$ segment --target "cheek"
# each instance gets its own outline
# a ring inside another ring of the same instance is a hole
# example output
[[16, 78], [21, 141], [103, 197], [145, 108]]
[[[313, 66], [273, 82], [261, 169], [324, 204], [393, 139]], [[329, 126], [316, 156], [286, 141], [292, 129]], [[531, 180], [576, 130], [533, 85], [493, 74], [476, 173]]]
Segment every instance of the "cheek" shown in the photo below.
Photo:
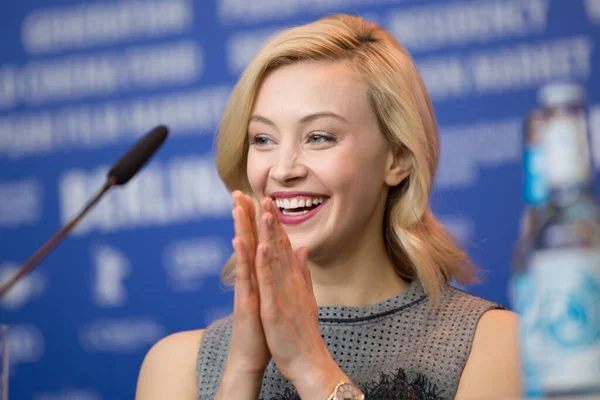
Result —
[[268, 176], [269, 164], [265, 157], [261, 157], [254, 154], [251, 150], [248, 155], [248, 159], [246, 168], [247, 176], [250, 186], [254, 193], [262, 195], [264, 192], [267, 176]]
[[354, 150], [345, 157], [346, 163], [346, 169], [349, 173], [362, 180], [366, 177], [369, 182], [380, 178], [385, 167], [385, 155], [381, 154], [377, 149], [369, 148], [372, 146], [363, 146], [365, 147]]
[[314, 163], [312, 169], [321, 180], [335, 193], [355, 196], [359, 198], [367, 197], [380, 187], [383, 178], [381, 173], [382, 169], [380, 160], [375, 157], [369, 156], [363, 152], [357, 151], [341, 152], [333, 156], [323, 157]]
[[385, 169], [384, 160], [380, 155], [368, 155], [364, 153], [356, 153], [352, 159], [348, 159], [343, 168], [339, 169], [338, 175], [340, 184], [339, 189], [347, 195], [351, 196], [353, 202], [359, 209], [363, 207], [365, 211], [373, 207], [378, 201], [382, 189], [384, 185], [384, 173]]

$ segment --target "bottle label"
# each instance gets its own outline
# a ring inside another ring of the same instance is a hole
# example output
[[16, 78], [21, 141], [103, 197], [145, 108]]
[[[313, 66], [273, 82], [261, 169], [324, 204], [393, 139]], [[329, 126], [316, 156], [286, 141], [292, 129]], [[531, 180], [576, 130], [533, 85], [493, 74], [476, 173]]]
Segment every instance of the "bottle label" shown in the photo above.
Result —
[[587, 145], [587, 133], [584, 113], [561, 114], [548, 121], [546, 128], [544, 139], [544, 148], [546, 160], [548, 178], [553, 186], [564, 186], [583, 183], [587, 181], [590, 175], [589, 162], [589, 157]]
[[550, 249], [537, 251], [531, 256], [529, 272], [531, 280], [527, 284], [532, 296], [519, 306], [523, 311], [521, 317], [521, 344], [526, 386], [533, 392], [540, 390], [545, 394], [552, 393], [564, 393], [595, 388], [600, 389], [600, 249]]

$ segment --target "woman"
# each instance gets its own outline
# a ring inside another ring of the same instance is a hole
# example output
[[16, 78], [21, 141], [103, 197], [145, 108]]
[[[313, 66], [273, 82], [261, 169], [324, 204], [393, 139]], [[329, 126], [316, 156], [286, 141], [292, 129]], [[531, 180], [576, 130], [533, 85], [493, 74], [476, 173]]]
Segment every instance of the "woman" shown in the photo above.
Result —
[[360, 18], [340, 15], [278, 33], [253, 59], [236, 85], [222, 119], [217, 145], [217, 166], [221, 177], [234, 196], [235, 262], [225, 266], [224, 277], [235, 280], [234, 314], [202, 330], [178, 333], [161, 340], [148, 353], [141, 368], [136, 399], [339, 399], [343, 398], [392, 399], [476, 399], [517, 397], [519, 390], [515, 337], [515, 316], [499, 306], [450, 287], [450, 281], [474, 282], [474, 272], [467, 257], [432, 214], [428, 202], [439, 156], [437, 127], [428, 93], [409, 55], [385, 30]]

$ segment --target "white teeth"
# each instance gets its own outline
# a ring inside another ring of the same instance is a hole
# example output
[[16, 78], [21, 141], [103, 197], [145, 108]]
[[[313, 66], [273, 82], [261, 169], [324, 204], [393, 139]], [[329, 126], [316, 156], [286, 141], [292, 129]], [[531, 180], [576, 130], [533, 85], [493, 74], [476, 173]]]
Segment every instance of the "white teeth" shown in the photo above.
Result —
[[293, 215], [291, 216], [302, 215], [308, 213], [308, 210], [298, 211], [292, 211], [285, 209], [283, 211], [284, 216], [285, 215]]
[[324, 197], [318, 197], [316, 198], [295, 198], [275, 199], [275, 202], [278, 208], [288, 210], [299, 208], [315, 206], [324, 202]]

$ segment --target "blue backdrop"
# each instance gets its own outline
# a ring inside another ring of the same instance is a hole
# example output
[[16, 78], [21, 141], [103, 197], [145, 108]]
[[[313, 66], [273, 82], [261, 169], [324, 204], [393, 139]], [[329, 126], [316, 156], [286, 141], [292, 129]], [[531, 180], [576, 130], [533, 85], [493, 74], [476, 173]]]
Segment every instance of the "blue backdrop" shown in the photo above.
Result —
[[390, 30], [413, 54], [432, 96], [441, 129], [442, 157], [432, 205], [437, 214], [461, 240], [478, 266], [485, 271], [483, 284], [466, 289], [473, 293], [508, 305], [507, 286], [512, 247], [516, 238], [523, 205], [521, 193], [521, 126], [524, 113], [536, 104], [536, 88], [554, 79], [575, 79], [588, 87], [593, 154], [600, 157], [600, 100], [595, 43], [600, 37], [600, 0], [463, 0], [459, 1], [391, 0], [125, 0], [121, 1], [33, 0], [25, 2], [7, 1], [0, 3], [0, 278], [5, 279], [102, 185], [108, 166], [139, 137], [160, 122], [171, 126], [171, 137], [149, 166], [125, 188], [113, 191], [60, 247], [0, 303], [0, 321], [10, 325], [11, 399], [60, 400], [132, 399], [139, 368], [145, 352], [160, 338], [177, 331], [203, 327], [231, 311], [232, 292], [223, 289], [218, 273], [231, 251], [231, 202], [213, 167], [213, 134], [234, 81], [265, 38], [275, 30], [337, 12], [360, 14]]

